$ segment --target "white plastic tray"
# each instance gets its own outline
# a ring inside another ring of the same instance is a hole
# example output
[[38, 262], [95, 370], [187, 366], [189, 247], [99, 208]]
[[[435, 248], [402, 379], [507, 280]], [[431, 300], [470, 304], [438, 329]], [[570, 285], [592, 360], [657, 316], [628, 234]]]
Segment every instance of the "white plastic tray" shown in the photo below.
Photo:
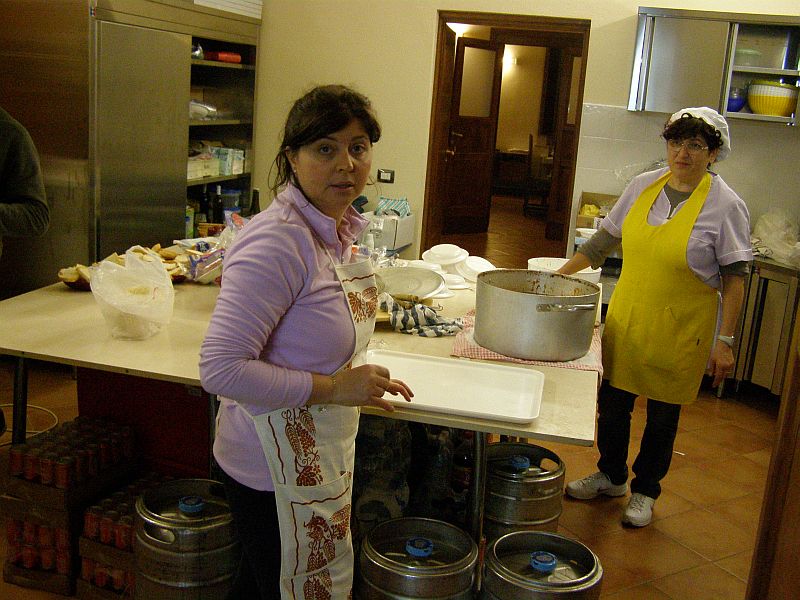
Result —
[[419, 409], [503, 421], [521, 423], [532, 422], [539, 414], [544, 378], [543, 373], [533, 369], [459, 359], [423, 356], [393, 351], [372, 349], [367, 352], [366, 362], [383, 365], [389, 369], [391, 378], [403, 380], [415, 394], [410, 404], [401, 397], [388, 394], [384, 397], [399, 406], [412, 410]]

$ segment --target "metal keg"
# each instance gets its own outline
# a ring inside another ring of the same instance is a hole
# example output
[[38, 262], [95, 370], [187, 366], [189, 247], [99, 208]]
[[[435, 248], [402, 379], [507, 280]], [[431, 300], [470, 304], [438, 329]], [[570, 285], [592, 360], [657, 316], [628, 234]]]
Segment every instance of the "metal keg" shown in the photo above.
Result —
[[597, 556], [587, 547], [578, 541], [548, 532], [520, 531], [502, 536], [490, 544], [486, 551], [483, 575], [482, 600], [516, 600], [571, 599], [592, 600], [600, 597], [603, 570]]
[[529, 443], [501, 442], [487, 446], [487, 477], [484, 516], [484, 534], [489, 541], [507, 533], [523, 530], [546, 531], [556, 532], [561, 511], [565, 472], [564, 464], [558, 456], [550, 450]]
[[172, 480], [144, 492], [136, 501], [135, 548], [136, 560], [136, 575], [135, 598], [139, 600], [216, 600], [224, 597], [231, 586], [238, 563], [240, 552], [229, 507], [222, 484], [211, 480], [195, 479]]
[[478, 553], [477, 546], [468, 534], [453, 525], [437, 520], [421, 518], [399, 518], [382, 522], [374, 527], [364, 539], [359, 556], [359, 571], [356, 587], [358, 600], [394, 600], [425, 599], [448, 600], [471, 600]]

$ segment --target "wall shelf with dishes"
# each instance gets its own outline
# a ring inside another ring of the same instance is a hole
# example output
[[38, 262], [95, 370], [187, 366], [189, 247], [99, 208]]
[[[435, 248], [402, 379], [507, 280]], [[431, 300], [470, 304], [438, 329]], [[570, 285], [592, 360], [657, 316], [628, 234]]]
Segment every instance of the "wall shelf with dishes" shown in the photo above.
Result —
[[[677, 106], [707, 106], [716, 108], [728, 118], [793, 125], [797, 124], [797, 102], [800, 80], [800, 16], [639, 7], [632, 77], [628, 105], [628, 110], [670, 113]], [[683, 73], [684, 77], [675, 77], [674, 73]]]
[[797, 119], [798, 80], [800, 82], [800, 26], [757, 23], [733, 23], [731, 34], [732, 45], [725, 96], [727, 100], [725, 116], [729, 118], [782, 123], [795, 126]]

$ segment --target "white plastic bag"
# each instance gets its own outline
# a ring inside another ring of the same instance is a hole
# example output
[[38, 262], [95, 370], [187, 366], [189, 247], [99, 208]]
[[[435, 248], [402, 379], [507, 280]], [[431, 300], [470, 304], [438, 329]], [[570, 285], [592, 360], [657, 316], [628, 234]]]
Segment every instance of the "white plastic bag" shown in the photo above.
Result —
[[105, 260], [97, 266], [91, 280], [92, 293], [99, 306], [113, 337], [125, 339], [145, 339], [155, 334], [172, 319], [174, 300], [174, 291], [171, 278], [157, 253], [140, 246], [134, 246], [126, 252], [124, 266]]
[[800, 267], [800, 244], [798, 240], [798, 226], [791, 221], [786, 213], [779, 208], [773, 207], [758, 218], [752, 235], [773, 252], [770, 257], [796, 267]]

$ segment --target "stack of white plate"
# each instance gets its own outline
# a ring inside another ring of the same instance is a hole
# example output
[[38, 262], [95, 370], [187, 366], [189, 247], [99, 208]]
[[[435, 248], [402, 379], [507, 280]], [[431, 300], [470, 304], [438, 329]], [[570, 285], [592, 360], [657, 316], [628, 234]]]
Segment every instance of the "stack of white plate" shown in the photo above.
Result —
[[462, 276], [466, 281], [475, 282], [479, 273], [486, 271], [493, 270], [496, 268], [492, 263], [483, 257], [475, 256], [468, 256], [462, 261], [456, 264], [456, 272]]
[[443, 271], [451, 273], [456, 273], [456, 266], [467, 258], [469, 254], [466, 250], [454, 244], [438, 244], [423, 252], [422, 257], [423, 261], [433, 264], [439, 265]]

